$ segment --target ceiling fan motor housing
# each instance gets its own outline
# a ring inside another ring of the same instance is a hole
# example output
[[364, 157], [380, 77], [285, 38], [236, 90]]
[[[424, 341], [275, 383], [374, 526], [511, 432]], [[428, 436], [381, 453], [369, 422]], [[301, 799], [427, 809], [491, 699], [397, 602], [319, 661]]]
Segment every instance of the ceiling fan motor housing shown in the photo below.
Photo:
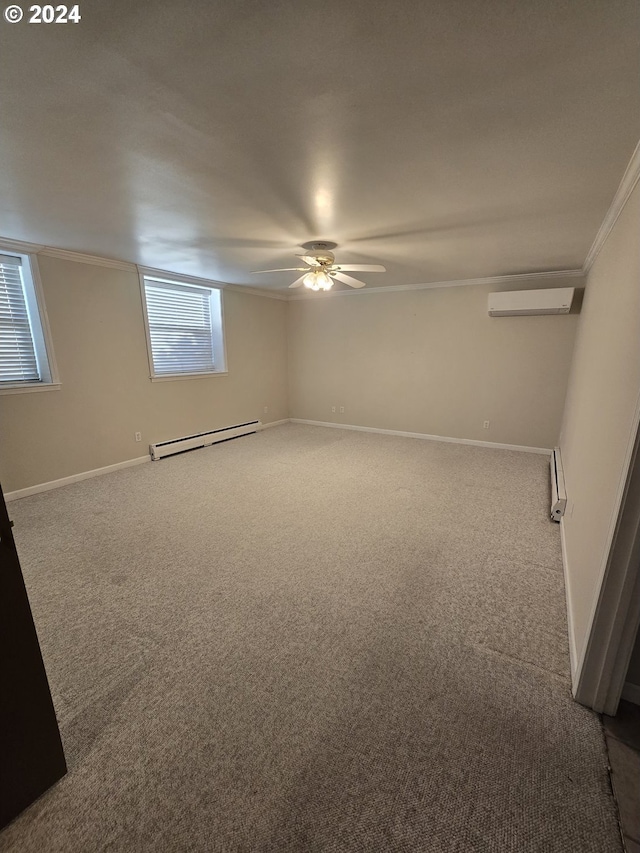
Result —
[[332, 252], [326, 252], [323, 254], [314, 254], [316, 260], [320, 265], [325, 266], [329, 266], [334, 263], [335, 257]]
[[314, 257], [317, 263], [323, 266], [329, 266], [335, 263], [335, 257], [332, 251], [338, 244], [330, 242], [321, 242], [313, 241], [302, 244], [302, 248], [306, 250], [309, 255]]

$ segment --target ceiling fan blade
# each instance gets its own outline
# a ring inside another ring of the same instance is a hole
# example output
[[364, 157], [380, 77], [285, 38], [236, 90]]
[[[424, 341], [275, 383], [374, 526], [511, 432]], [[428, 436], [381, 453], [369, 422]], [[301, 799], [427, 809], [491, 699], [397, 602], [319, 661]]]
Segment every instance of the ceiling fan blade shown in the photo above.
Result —
[[284, 268], [280, 269], [275, 269], [265, 270], [251, 271], [252, 274], [265, 273], [277, 272], [290, 271], [302, 271], [306, 268]]
[[351, 271], [374, 272], [386, 272], [386, 268], [382, 265], [372, 264], [374, 265], [367, 265], [335, 264], [334, 268], [340, 271]]
[[306, 276], [302, 276], [296, 280], [291, 284], [290, 283], [289, 288], [295, 288], [300, 287], [303, 283], [304, 277]]
[[366, 283], [358, 280], [348, 275], [344, 274], [340, 272], [332, 272], [332, 277], [354, 288], [360, 288], [366, 286]]
[[321, 266], [318, 262], [316, 257], [309, 255], [294, 255], [300, 258], [305, 261], [308, 265], [315, 266]]

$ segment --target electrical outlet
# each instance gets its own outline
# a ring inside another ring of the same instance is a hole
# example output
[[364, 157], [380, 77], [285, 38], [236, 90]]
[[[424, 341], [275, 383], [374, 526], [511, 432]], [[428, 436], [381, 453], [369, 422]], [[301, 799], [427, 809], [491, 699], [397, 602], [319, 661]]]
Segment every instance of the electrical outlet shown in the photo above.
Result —
[[331, 408], [331, 412], [334, 413], [336, 413], [336, 406], [332, 406]]
[[483, 423], [483, 429], [488, 430], [490, 426], [490, 422], [489, 420], [485, 420]]
[[340, 413], [344, 413], [345, 412], [345, 408], [344, 406], [340, 406], [339, 411]]
[[267, 414], [269, 410], [268, 406], [264, 406], [263, 411], [266, 415]]
[[135, 440], [136, 442], [140, 442], [142, 439], [141, 432], [135, 432]]

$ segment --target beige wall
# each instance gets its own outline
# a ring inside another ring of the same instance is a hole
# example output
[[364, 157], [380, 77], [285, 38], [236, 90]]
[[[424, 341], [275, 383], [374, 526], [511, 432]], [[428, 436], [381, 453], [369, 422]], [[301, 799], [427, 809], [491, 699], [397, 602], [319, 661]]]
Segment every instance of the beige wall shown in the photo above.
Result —
[[[489, 319], [486, 306], [487, 295], [495, 286], [471, 286], [390, 293], [371, 293], [286, 302], [228, 290], [223, 291], [229, 376], [150, 383], [138, 277], [133, 273], [43, 256], [38, 260], [62, 385], [62, 390], [0, 396], [0, 474], [5, 491], [12, 491], [143, 456], [149, 443], [256, 418], [268, 421], [294, 417], [538, 447], [552, 447], [556, 443], [578, 315]], [[580, 279], [536, 280], [535, 286], [581, 285]], [[345, 406], [345, 415], [331, 414], [331, 406]], [[143, 443], [135, 443], [134, 432], [142, 431]], [[483, 420], [491, 420], [490, 430], [481, 429]], [[287, 361], [291, 400], [287, 399]], [[531, 288], [535, 283], [521, 282], [520, 289]]]
[[625, 462], [632, 436], [633, 420], [640, 390], [640, 188], [639, 184], [627, 203], [589, 273], [571, 375], [561, 436], [561, 446], [568, 502], [567, 511], [563, 520], [568, 566], [568, 596], [578, 663], [583, 654], [593, 612], [600, 590], [603, 569], [607, 556], [612, 523], [617, 512], [617, 497], [625, 472]]
[[[487, 311], [487, 294], [493, 290], [526, 289], [553, 286], [580, 286], [581, 279], [554, 279], [523, 282], [509, 286], [478, 285], [382, 293], [376, 291], [289, 302], [289, 397], [291, 417], [536, 447], [551, 448], [557, 444], [578, 315], [489, 318]], [[483, 429], [484, 420], [490, 420], [490, 430]]]
[[[135, 273], [41, 256], [38, 260], [62, 390], [0, 396], [0, 477], [5, 493], [145, 455], [150, 443], [254, 419], [272, 421], [288, 417], [286, 377], [286, 302], [227, 290], [223, 293], [228, 375], [154, 383], [150, 381], [139, 281]], [[142, 443], [135, 443], [134, 432], [142, 431]], [[263, 406], [269, 406], [269, 415], [263, 415]]]
[[640, 632], [637, 636], [626, 679], [626, 681], [639, 687], [640, 687]]

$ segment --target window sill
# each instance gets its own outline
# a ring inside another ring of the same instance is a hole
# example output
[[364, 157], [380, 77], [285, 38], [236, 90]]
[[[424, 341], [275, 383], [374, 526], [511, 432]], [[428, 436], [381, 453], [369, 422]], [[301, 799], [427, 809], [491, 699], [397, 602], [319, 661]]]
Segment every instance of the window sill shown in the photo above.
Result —
[[0, 387], [0, 395], [18, 394], [35, 392], [60, 390], [62, 384], [58, 383], [26, 383], [9, 386]]
[[228, 371], [215, 371], [217, 372], [195, 373], [173, 374], [158, 376], [151, 376], [150, 378], [152, 382], [160, 382], [180, 380], [197, 379], [208, 378], [228, 375]]

